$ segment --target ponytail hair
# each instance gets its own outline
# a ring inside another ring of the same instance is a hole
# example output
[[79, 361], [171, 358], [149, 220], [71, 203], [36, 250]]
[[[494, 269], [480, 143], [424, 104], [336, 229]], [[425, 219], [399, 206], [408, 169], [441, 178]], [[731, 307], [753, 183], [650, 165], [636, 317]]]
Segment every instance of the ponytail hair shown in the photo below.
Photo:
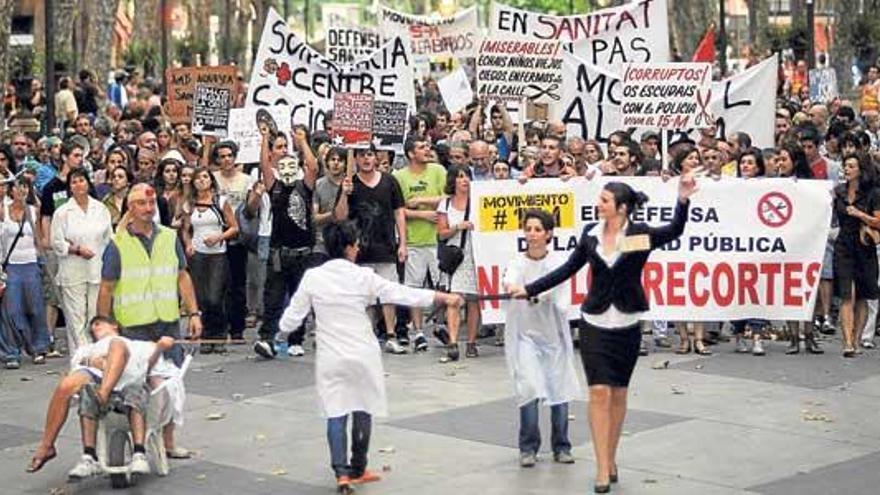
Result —
[[608, 191], [614, 196], [615, 207], [619, 208], [622, 204], [626, 206], [626, 214], [629, 218], [635, 210], [642, 207], [647, 203], [649, 198], [645, 193], [635, 190], [626, 183], [614, 181], [615, 182], [609, 182], [604, 186], [604, 190]]

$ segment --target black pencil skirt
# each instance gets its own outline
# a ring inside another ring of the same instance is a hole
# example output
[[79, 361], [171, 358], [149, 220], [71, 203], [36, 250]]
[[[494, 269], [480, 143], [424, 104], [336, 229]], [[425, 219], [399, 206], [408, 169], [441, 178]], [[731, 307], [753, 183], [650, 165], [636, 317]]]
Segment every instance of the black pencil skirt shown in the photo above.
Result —
[[608, 385], [614, 387], [628, 387], [638, 356], [641, 339], [641, 332], [639, 323], [629, 327], [618, 329], [607, 329], [594, 326], [582, 320], [579, 341], [579, 346], [583, 364], [589, 386], [598, 385]]

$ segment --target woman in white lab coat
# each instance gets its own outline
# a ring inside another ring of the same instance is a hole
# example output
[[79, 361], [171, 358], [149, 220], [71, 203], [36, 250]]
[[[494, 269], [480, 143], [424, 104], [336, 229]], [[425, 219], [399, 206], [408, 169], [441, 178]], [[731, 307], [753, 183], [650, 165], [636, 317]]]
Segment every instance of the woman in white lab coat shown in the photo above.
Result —
[[[554, 462], [566, 464], [574, 463], [568, 433], [568, 403], [582, 395], [575, 368], [573, 348], [567, 316], [568, 305], [564, 286], [540, 295], [531, 301], [512, 300], [507, 307], [505, 333], [505, 349], [508, 368], [513, 379], [520, 412], [519, 447], [521, 467], [534, 467], [541, 441], [538, 423], [540, 402], [551, 406], [552, 446]], [[554, 220], [549, 213], [539, 210], [530, 210], [524, 214], [524, 233], [528, 248], [526, 252], [516, 257], [507, 267], [503, 280], [505, 287], [521, 287], [542, 277], [564, 263], [564, 257], [547, 249], [553, 235]]]
[[[282, 336], [297, 329], [309, 312], [314, 309], [316, 324], [316, 385], [323, 416], [328, 417], [328, 441], [330, 445], [331, 463], [340, 489], [347, 489], [349, 485], [379, 480], [379, 476], [366, 470], [372, 416], [387, 416], [387, 404], [380, 347], [365, 309], [379, 300], [391, 304], [424, 307], [435, 303], [461, 307], [463, 301], [460, 296], [407, 287], [385, 280], [370, 269], [354, 264], [359, 250], [359, 232], [353, 221], [328, 225], [323, 232], [325, 245], [331, 260], [320, 266], [307, 271], [279, 323]], [[347, 420], [349, 413], [353, 416], [352, 435], [352, 455], [349, 463], [347, 449]]]

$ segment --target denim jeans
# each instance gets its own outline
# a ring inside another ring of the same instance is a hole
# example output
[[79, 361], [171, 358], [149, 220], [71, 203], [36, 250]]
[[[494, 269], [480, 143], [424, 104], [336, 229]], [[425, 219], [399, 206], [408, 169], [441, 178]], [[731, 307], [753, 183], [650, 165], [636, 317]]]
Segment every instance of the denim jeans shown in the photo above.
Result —
[[6, 360], [20, 360], [21, 350], [20, 345], [24, 345], [26, 350], [36, 355], [46, 353], [49, 345], [49, 340], [40, 269], [36, 262], [26, 264], [8, 264], [6, 272], [8, 277], [2, 303], [3, 316], [0, 320], [0, 355]]
[[202, 312], [203, 332], [203, 337], [207, 339], [221, 339], [227, 336], [228, 323], [225, 314], [225, 289], [227, 282], [228, 263], [225, 253], [205, 254], [196, 252], [191, 260], [190, 269], [198, 305]]
[[352, 413], [352, 450], [350, 463], [348, 457], [348, 436], [347, 429], [348, 415], [327, 419], [327, 437], [330, 449], [331, 459], [331, 465], [336, 477], [347, 476], [354, 478], [360, 477], [364, 472], [367, 466], [367, 457], [371, 432], [371, 417], [367, 412], [357, 411]]
[[246, 308], [247, 263], [248, 255], [247, 246], [243, 244], [227, 244], [228, 276], [226, 294], [226, 308], [230, 334], [237, 339], [243, 334], [245, 326]]
[[[306, 270], [316, 265], [319, 261], [319, 256], [312, 254], [300, 256], [282, 256], [273, 249], [267, 262], [266, 269], [266, 278], [263, 301], [264, 309], [263, 323], [259, 331], [260, 339], [266, 341], [273, 341], [278, 330], [278, 323], [283, 312], [286, 301], [293, 296]], [[288, 345], [302, 345], [305, 334], [305, 328], [302, 324], [298, 329], [291, 333], [288, 338]]]
[[[539, 403], [537, 399], [520, 407], [520, 417], [519, 448], [521, 453], [536, 453], [540, 450], [541, 439], [539, 427]], [[571, 444], [568, 437], [568, 413], [569, 407], [568, 402], [551, 406], [551, 419], [552, 431], [551, 438], [552, 450], [554, 454], [571, 452]]]

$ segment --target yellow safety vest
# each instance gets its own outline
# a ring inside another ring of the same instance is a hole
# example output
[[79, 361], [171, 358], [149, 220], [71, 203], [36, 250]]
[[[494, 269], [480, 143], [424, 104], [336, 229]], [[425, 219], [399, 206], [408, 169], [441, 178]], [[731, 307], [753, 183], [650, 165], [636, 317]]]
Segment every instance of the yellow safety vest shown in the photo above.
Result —
[[126, 228], [119, 229], [114, 238], [120, 257], [121, 275], [115, 286], [113, 308], [114, 316], [122, 327], [152, 324], [158, 321], [173, 322], [179, 320], [178, 283], [179, 262], [176, 251], [176, 236], [173, 230], [160, 226], [155, 226], [159, 229], [152, 246], [152, 252], [148, 255], [141, 241], [129, 233]]

